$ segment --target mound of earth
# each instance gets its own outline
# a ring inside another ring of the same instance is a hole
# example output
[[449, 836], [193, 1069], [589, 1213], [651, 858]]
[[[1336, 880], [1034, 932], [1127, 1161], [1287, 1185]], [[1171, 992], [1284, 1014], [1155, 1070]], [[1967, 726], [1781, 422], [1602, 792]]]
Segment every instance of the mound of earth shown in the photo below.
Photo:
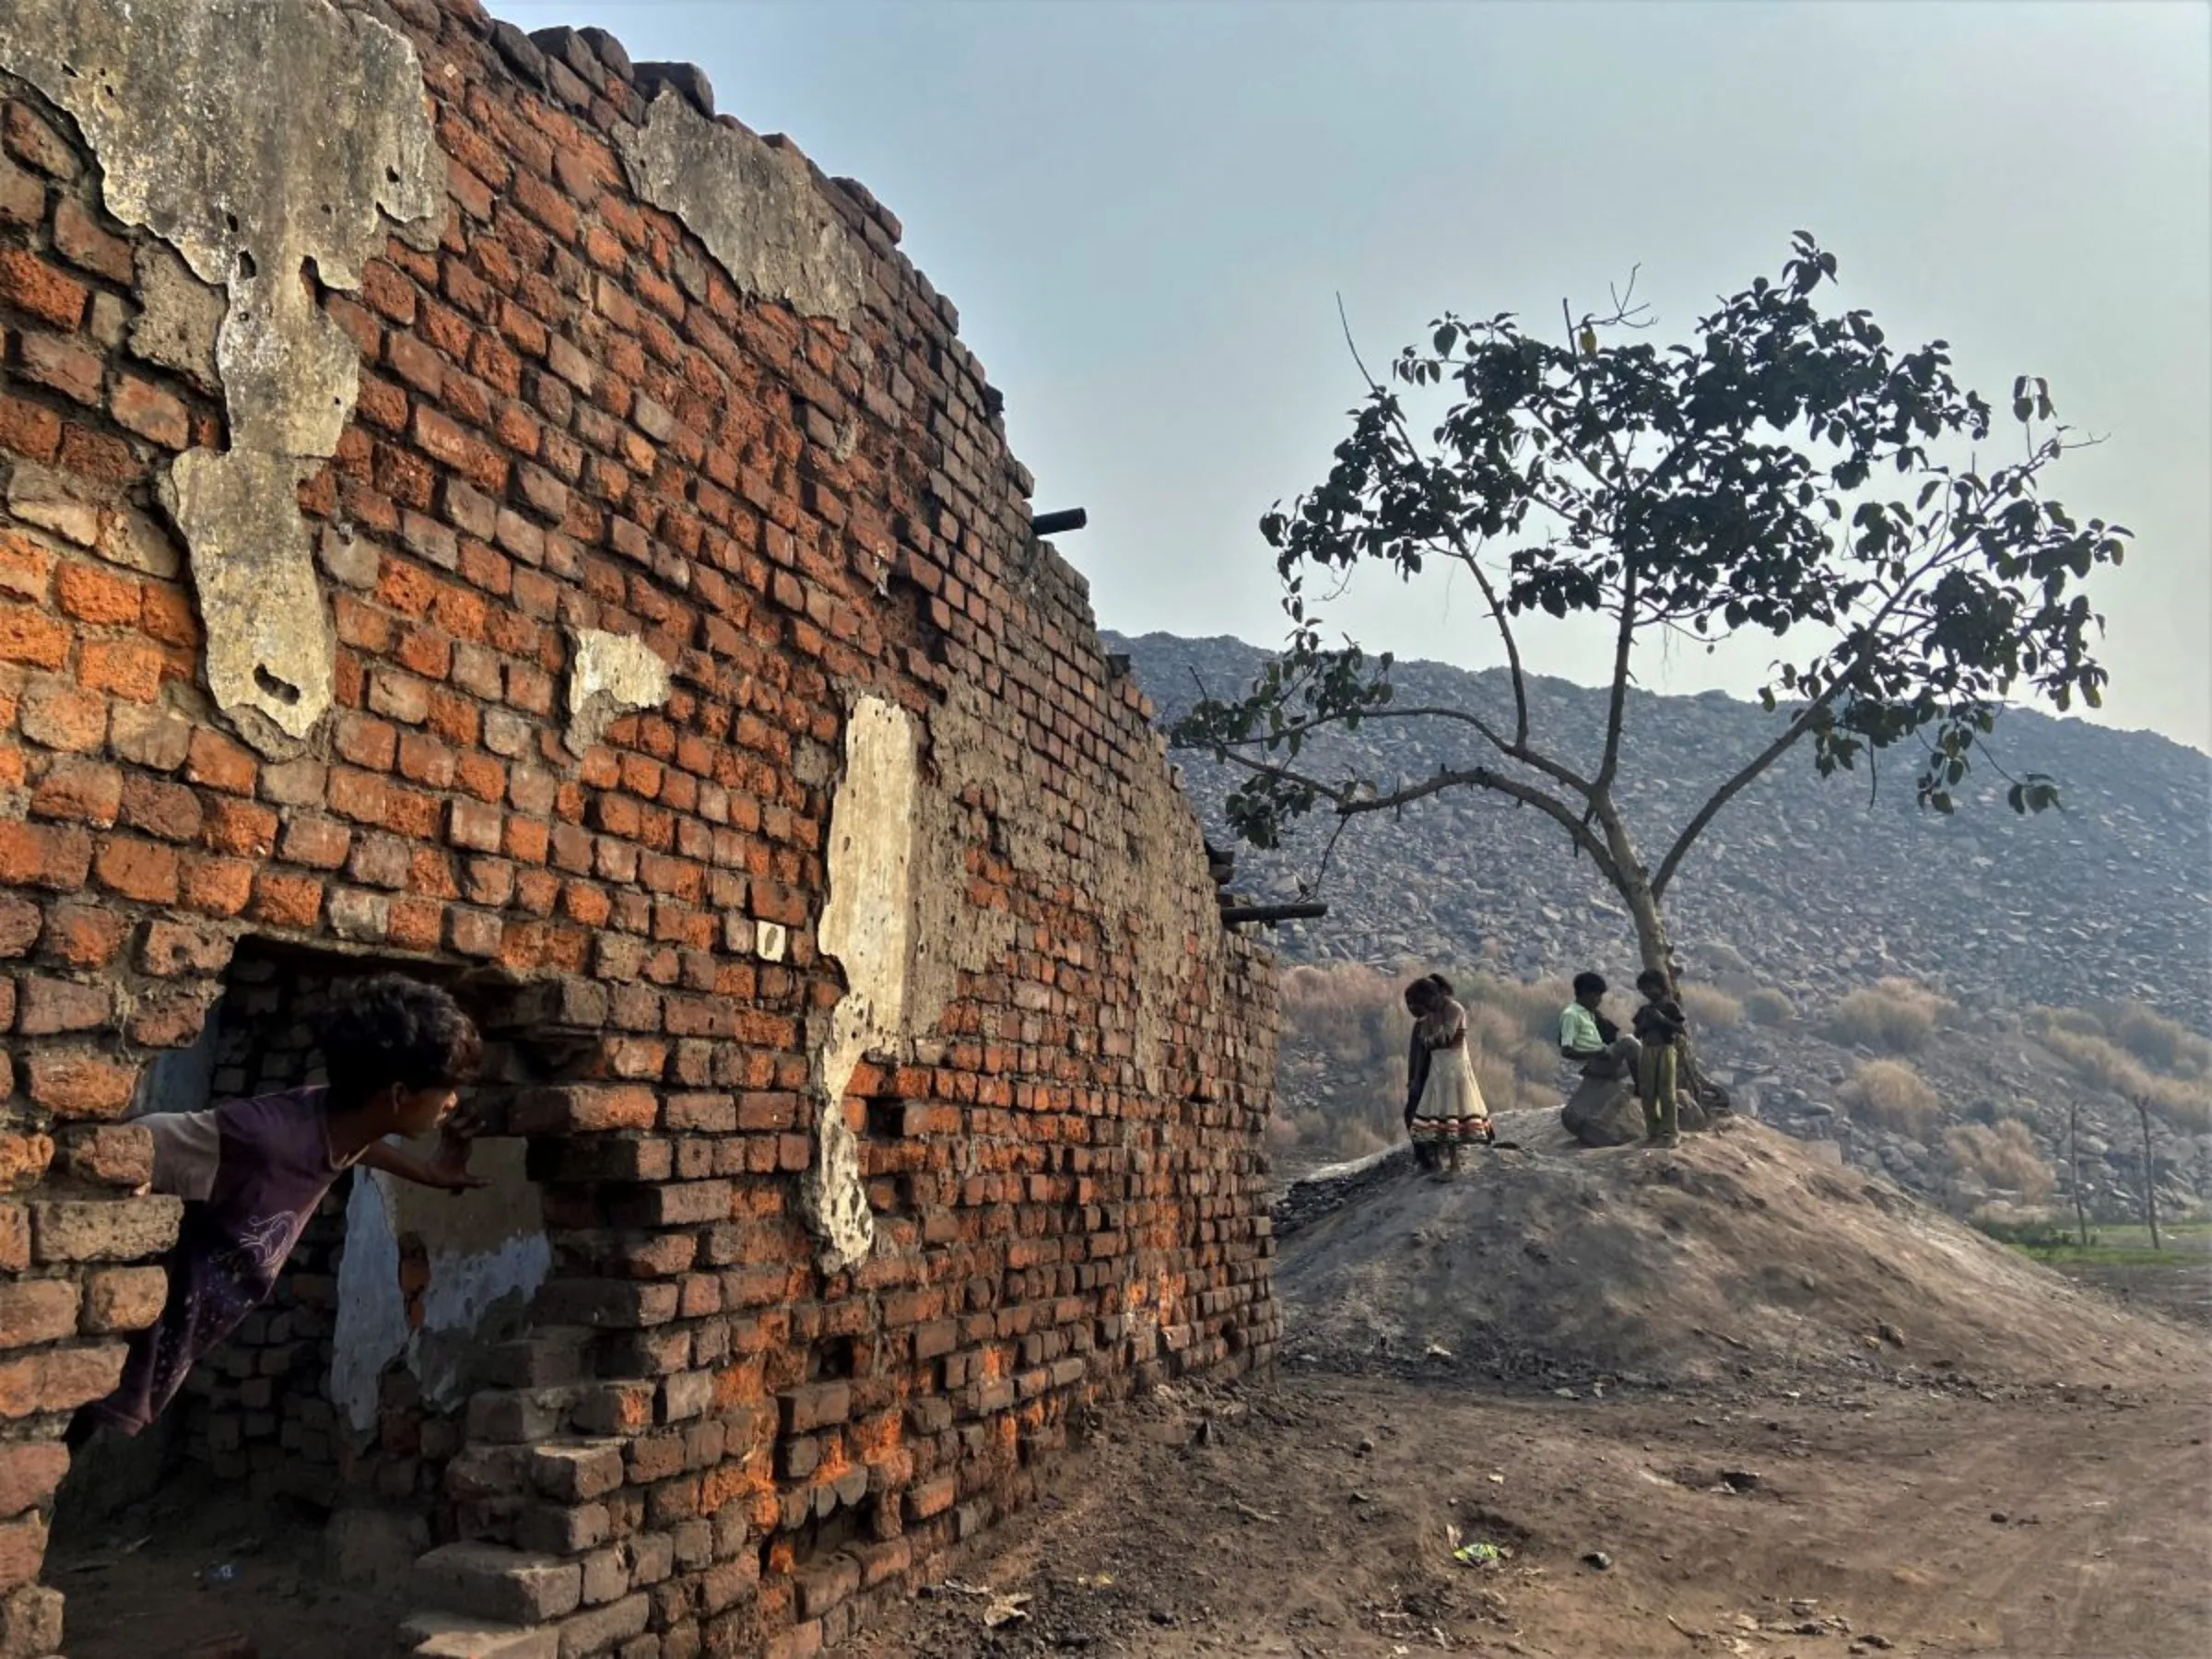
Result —
[[1338, 1370], [1481, 1374], [1513, 1382], [1694, 1385], [1794, 1371], [2036, 1385], [2098, 1382], [2138, 1368], [2171, 1369], [2196, 1351], [2178, 1327], [2129, 1312], [1990, 1241], [1878, 1178], [1833, 1165], [1797, 1141], [1736, 1118], [1671, 1150], [1580, 1148], [1559, 1128], [1556, 1112], [1500, 1114], [1500, 1148], [1475, 1154], [1456, 1182], [1362, 1171], [1361, 1190], [1333, 1206], [1285, 1195], [1297, 1220], [1277, 1261], [1290, 1360]]

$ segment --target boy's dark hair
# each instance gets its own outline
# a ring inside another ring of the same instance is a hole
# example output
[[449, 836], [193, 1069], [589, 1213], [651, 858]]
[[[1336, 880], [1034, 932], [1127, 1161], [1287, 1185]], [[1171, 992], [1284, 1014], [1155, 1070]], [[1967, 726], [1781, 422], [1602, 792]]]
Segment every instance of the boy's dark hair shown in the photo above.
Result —
[[1646, 969], [1639, 974], [1636, 983], [1637, 990], [1649, 995], [1663, 996], [1671, 994], [1670, 981], [1663, 971], [1653, 969]]
[[321, 1044], [333, 1092], [346, 1102], [364, 1101], [394, 1084], [411, 1091], [461, 1083], [473, 1076], [481, 1057], [481, 1041], [473, 1023], [446, 991], [389, 971], [356, 981], [338, 989], [321, 1034]]
[[1427, 978], [1427, 983], [1441, 995], [1452, 998], [1455, 994], [1453, 983], [1439, 973], [1431, 973]]
[[1588, 970], [1576, 974], [1572, 982], [1572, 988], [1577, 997], [1591, 994], [1603, 995], [1607, 990], [1607, 982], [1598, 973]]

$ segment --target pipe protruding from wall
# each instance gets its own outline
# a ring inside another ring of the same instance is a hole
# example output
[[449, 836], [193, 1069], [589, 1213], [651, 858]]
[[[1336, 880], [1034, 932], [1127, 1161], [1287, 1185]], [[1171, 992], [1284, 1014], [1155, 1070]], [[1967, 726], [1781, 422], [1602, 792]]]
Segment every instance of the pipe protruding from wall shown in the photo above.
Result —
[[1085, 509], [1077, 508], [1033, 515], [1031, 530], [1040, 538], [1068, 531], [1080, 530], [1088, 525], [1088, 514]]

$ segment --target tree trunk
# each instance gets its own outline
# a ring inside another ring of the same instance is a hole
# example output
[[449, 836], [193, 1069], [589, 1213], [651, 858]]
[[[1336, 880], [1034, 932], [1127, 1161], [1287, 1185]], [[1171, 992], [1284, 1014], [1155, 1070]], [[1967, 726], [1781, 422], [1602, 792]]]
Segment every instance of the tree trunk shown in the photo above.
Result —
[[2085, 1250], [2088, 1247], [2089, 1240], [2086, 1218], [2086, 1209], [2081, 1187], [2078, 1159], [2078, 1124], [2080, 1106], [2077, 1100], [2070, 1103], [2068, 1120], [2068, 1146], [2070, 1190], [2077, 1213], [2077, 1235], [2080, 1245]]
[[2145, 1213], [2153, 1250], [2162, 1249], [2158, 1228], [2155, 1188], [2156, 1173], [2150, 1118], [2147, 1103], [2141, 1099], [2135, 1102], [2140, 1121], [2143, 1141], [2143, 1171]]
[[[1678, 994], [1682, 983], [1673, 945], [1657, 898], [1623, 823], [1607, 798], [1594, 802], [1594, 811], [1603, 828], [1616, 872], [1612, 885], [1628, 908], [1636, 934], [1640, 971], [1655, 970], [1665, 974]], [[1696, 1102], [1706, 1118], [1733, 1109], [1725, 1094], [1702, 1070], [1692, 1032], [1677, 1045], [1677, 1093]]]

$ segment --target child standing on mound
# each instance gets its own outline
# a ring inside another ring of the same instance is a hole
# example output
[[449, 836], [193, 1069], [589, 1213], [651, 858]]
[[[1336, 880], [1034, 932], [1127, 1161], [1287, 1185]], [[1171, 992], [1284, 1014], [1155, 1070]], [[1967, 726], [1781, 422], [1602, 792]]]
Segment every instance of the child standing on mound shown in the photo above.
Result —
[[1432, 974], [1407, 986], [1403, 997], [1415, 1020], [1408, 1053], [1407, 1125], [1424, 1167], [1457, 1173], [1463, 1146], [1493, 1139], [1488, 1112], [1466, 1052], [1467, 1020], [1465, 1008], [1454, 999], [1453, 985], [1440, 975]]
[[[485, 1184], [467, 1171], [468, 1143], [447, 1122], [480, 1056], [480, 1040], [471, 1022], [447, 993], [396, 974], [382, 974], [340, 988], [320, 1040], [329, 1082], [183, 1113], [155, 1113], [143, 1119], [155, 1143], [152, 1190], [186, 1200], [177, 1241], [165, 1258], [169, 1295], [157, 1324], [133, 1337], [117, 1389], [77, 1413], [65, 1438], [72, 1448], [84, 1444], [100, 1426], [134, 1437], [173, 1398], [194, 1363], [269, 1296], [308, 1219], [340, 1176], [358, 1165], [453, 1192]], [[387, 1135], [420, 1136], [443, 1125], [437, 1151], [427, 1157], [389, 1143]]]
[[1636, 987], [1645, 998], [1633, 1016], [1632, 1030], [1641, 1050], [1638, 1071], [1639, 1094], [1645, 1124], [1647, 1145], [1672, 1147], [1679, 1144], [1677, 1108], [1677, 1045], [1687, 1030], [1687, 1018], [1664, 972], [1648, 969], [1639, 975]]

